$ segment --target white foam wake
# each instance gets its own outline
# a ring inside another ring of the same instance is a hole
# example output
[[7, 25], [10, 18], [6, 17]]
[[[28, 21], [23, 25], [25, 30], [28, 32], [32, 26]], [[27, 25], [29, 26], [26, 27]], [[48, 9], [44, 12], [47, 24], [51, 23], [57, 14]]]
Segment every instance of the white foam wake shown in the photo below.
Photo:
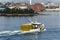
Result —
[[0, 36], [7, 36], [11, 35], [20, 34], [20, 30], [16, 30], [12, 31], [2, 31], [0, 32]]
[[[0, 36], [7, 36], [11, 35], [20, 34], [30, 33], [37, 32], [35, 31], [26, 32], [22, 32], [19, 30], [16, 30], [12, 31], [0, 31]], [[46, 29], [45, 29], [42, 31], [46, 31]]]

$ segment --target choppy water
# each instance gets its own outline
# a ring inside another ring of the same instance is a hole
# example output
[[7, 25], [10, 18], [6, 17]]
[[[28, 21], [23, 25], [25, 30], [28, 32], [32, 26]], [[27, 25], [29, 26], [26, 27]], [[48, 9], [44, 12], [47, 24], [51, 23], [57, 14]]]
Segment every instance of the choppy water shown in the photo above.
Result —
[[[23, 34], [25, 35], [21, 34], [21, 35], [18, 34], [6, 36], [0, 36], [0, 40], [60, 40], [60, 12], [40, 12], [43, 14], [50, 14], [48, 15], [44, 15], [32, 16], [33, 17], [30, 16], [26, 17], [28, 16], [24, 17], [20, 16], [22, 17], [8, 17], [0, 16], [0, 31], [5, 31], [9, 30], [7, 31], [15, 30], [19, 30], [20, 28], [19, 29], [20, 25], [21, 24], [30, 22], [29, 21], [29, 19], [34, 20], [35, 20], [36, 17], [37, 21], [42, 23], [45, 24], [45, 29], [46, 27], [47, 31], [41, 33], [35, 34]], [[37, 35], [37, 36], [36, 37], [36, 35]]]

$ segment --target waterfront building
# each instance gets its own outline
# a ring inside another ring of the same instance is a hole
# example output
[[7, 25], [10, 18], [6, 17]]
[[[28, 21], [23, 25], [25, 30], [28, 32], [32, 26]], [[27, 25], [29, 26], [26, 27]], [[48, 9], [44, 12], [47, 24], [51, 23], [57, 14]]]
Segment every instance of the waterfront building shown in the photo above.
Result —
[[0, 4], [0, 10], [3, 11], [5, 9], [3, 4], [1, 2]]
[[59, 8], [59, 5], [56, 4], [51, 2], [48, 2], [48, 3], [44, 5], [46, 9], [54, 9]]
[[43, 5], [39, 3], [31, 4], [25, 4], [17, 3], [12, 6], [9, 6], [10, 10], [12, 8], [23, 9], [25, 9], [30, 8], [35, 11], [43, 11], [45, 9]]
[[30, 6], [33, 10], [41, 12], [42, 11], [46, 8], [43, 7], [45, 6], [39, 3], [35, 3], [37, 4], [30, 5]]
[[26, 4], [15, 4], [14, 6], [18, 9], [27, 9], [28, 7], [28, 5]]

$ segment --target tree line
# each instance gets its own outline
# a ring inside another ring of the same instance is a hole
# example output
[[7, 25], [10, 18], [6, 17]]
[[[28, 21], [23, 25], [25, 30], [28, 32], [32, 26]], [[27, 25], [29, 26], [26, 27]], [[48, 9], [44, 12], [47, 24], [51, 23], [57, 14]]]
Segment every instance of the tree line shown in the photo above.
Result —
[[16, 8], [13, 8], [11, 9], [7, 7], [3, 10], [0, 10], [0, 13], [3, 13], [8, 14], [6, 13], [11, 14], [29, 14], [38, 13], [36, 12], [30, 8], [22, 9], [18, 8], [20, 9]]

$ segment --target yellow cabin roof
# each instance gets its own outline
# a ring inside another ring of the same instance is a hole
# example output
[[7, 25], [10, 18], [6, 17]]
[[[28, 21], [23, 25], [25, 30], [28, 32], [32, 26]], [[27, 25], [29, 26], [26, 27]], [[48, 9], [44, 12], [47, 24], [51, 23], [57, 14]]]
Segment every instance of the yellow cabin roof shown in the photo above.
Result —
[[20, 30], [25, 31], [29, 31], [30, 29], [34, 29], [33, 28], [32, 24], [23, 24], [20, 26]]

